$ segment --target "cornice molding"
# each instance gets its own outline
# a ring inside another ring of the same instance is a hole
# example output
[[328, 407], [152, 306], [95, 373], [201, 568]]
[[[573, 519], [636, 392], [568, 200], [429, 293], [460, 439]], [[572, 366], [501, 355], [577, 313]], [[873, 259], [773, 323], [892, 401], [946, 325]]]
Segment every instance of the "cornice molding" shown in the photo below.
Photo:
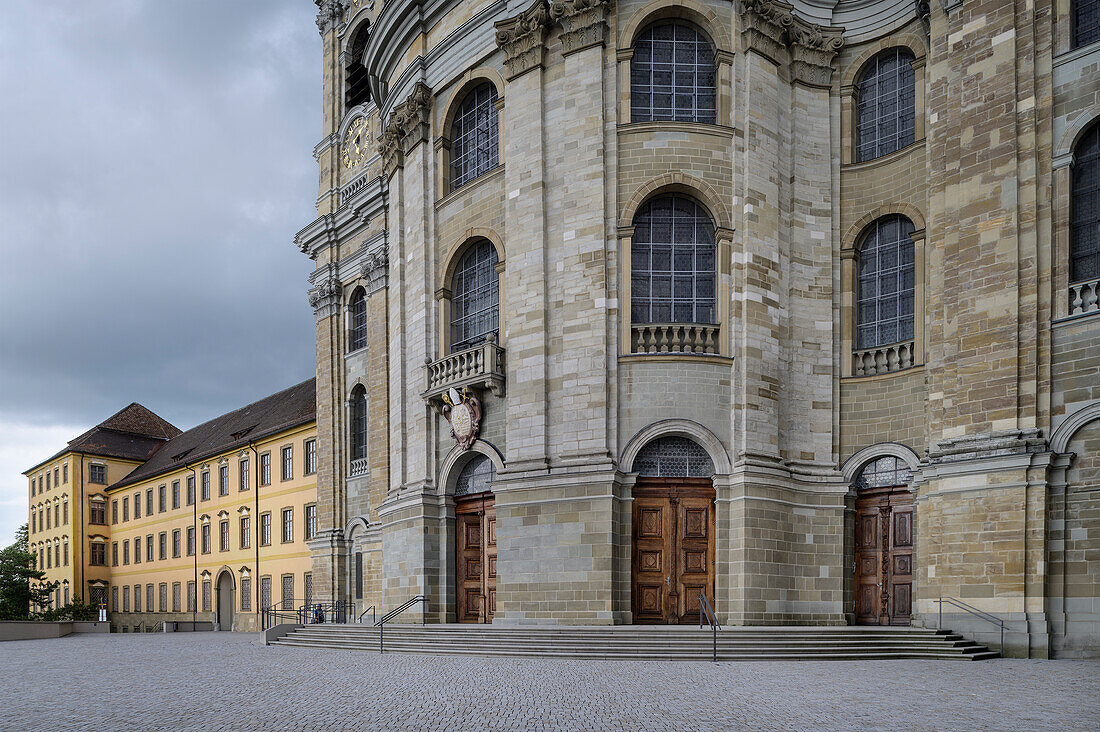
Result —
[[338, 29], [342, 23], [344, 11], [340, 0], [315, 0], [318, 10], [316, 18], [316, 22], [319, 32], [322, 37], [331, 31]]
[[563, 26], [560, 37], [563, 55], [567, 56], [591, 47], [606, 44], [608, 29], [608, 17], [611, 5], [610, 0], [555, 0], [551, 4], [549, 10], [551, 17]]
[[308, 292], [308, 300], [313, 309], [318, 320], [338, 314], [342, 295], [342, 286], [331, 266], [325, 269], [325, 276], [317, 280], [315, 285]]
[[776, 0], [742, 0], [741, 5], [742, 29], [742, 40], [745, 52], [753, 51], [767, 58], [777, 65], [782, 64], [786, 59], [785, 45], [785, 31], [794, 23], [793, 6]]
[[510, 81], [534, 69], [543, 66], [546, 33], [551, 22], [549, 7], [545, 0], [536, 0], [534, 4], [514, 17], [494, 24], [497, 45], [505, 52], [505, 64], [508, 74], [506, 80]]
[[812, 87], [830, 88], [833, 70], [833, 62], [838, 53], [844, 45], [843, 28], [835, 28], [819, 26], [795, 17], [788, 33], [790, 44], [791, 64], [790, 69], [792, 79]]

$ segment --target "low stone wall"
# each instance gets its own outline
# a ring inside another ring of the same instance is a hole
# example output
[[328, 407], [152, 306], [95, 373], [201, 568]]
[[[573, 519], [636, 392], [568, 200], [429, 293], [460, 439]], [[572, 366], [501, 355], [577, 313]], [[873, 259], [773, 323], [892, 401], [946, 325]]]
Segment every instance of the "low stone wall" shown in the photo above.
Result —
[[72, 624], [72, 633], [76, 634], [89, 633], [111, 633], [111, 627], [109, 622], [89, 621], [74, 621]]
[[0, 641], [15, 640], [25, 640], [63, 637], [72, 633], [74, 623], [70, 621], [49, 622], [45, 621], [1, 621], [0, 626]]

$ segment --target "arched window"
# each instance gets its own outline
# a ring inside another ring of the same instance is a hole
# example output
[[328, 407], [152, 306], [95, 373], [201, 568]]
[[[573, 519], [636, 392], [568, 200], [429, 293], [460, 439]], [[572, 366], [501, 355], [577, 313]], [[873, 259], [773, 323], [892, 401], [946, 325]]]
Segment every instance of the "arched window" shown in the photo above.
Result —
[[630, 109], [632, 122], [668, 120], [714, 124], [717, 118], [717, 79], [714, 49], [709, 40], [694, 26], [683, 21], [657, 23], [644, 31], [635, 40], [630, 62], [631, 84]]
[[1073, 47], [1077, 48], [1100, 40], [1100, 0], [1074, 0], [1072, 12], [1073, 32]]
[[457, 110], [450, 130], [451, 142], [451, 190], [456, 189], [498, 166], [499, 157], [498, 150], [499, 138], [498, 131], [497, 88], [490, 82], [485, 82], [470, 90], [463, 99]]
[[876, 220], [864, 235], [859, 247], [858, 320], [858, 348], [869, 348], [902, 342], [914, 338], [914, 302], [915, 292], [914, 245], [910, 235], [914, 230], [913, 223], [903, 216], [889, 216]]
[[345, 71], [345, 110], [349, 110], [370, 100], [368, 73], [363, 63], [363, 54], [369, 34], [369, 26], [365, 21], [358, 29], [347, 50]]
[[912, 65], [913, 55], [907, 48], [897, 47], [883, 51], [872, 58], [861, 72], [857, 87], [856, 112], [856, 162], [869, 161], [900, 149], [914, 142], [915, 128], [915, 74]]
[[490, 491], [492, 482], [496, 476], [496, 467], [492, 460], [485, 455], [475, 454], [463, 467], [456, 481], [454, 496], [459, 496], [476, 494]]
[[894, 456], [885, 456], [873, 460], [864, 465], [854, 482], [855, 487], [859, 490], [870, 488], [891, 487], [907, 485], [912, 479], [912, 473], [906, 462]]
[[499, 277], [496, 267], [498, 260], [496, 249], [490, 241], [482, 240], [469, 248], [460, 260], [453, 276], [452, 289], [451, 350], [456, 351], [476, 345], [486, 340], [487, 335], [498, 333]]
[[350, 428], [351, 446], [351, 455], [352, 461], [367, 458], [367, 397], [365, 389], [362, 385], [358, 385], [352, 390], [351, 401]]
[[363, 288], [358, 288], [352, 296], [349, 308], [350, 317], [349, 352], [354, 352], [367, 346], [367, 334], [366, 297]]
[[656, 439], [643, 446], [634, 461], [633, 469], [643, 477], [695, 477], [710, 478], [714, 473], [713, 463], [707, 452], [695, 442], [687, 438], [676, 436], [668, 436]]
[[1072, 180], [1071, 225], [1072, 230], [1070, 276], [1070, 282], [1082, 282], [1100, 278], [1100, 122], [1097, 122], [1081, 137], [1074, 149]]
[[715, 323], [715, 231], [713, 223], [704, 209], [692, 199], [680, 196], [667, 196], [651, 200], [641, 207], [634, 218], [634, 233], [631, 244], [631, 319], [634, 324], [657, 323]]

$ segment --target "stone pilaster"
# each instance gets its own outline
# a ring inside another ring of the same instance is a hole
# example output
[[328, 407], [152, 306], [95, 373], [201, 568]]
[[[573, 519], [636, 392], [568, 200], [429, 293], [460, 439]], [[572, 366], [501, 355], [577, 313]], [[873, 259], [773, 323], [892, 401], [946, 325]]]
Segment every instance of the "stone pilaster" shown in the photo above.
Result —
[[595, 46], [603, 46], [606, 42], [608, 30], [608, 16], [611, 4], [610, 0], [556, 0], [550, 4], [550, 13], [554, 20], [562, 25], [561, 40], [563, 54], [567, 56]]
[[778, 0], [741, 0], [741, 23], [742, 45], [744, 52], [752, 51], [770, 60], [777, 65], [785, 62], [788, 57], [785, 34], [793, 23], [792, 6]]
[[[549, 9], [545, 0], [537, 0], [531, 7], [514, 17], [495, 24], [497, 44], [504, 50], [509, 82], [534, 69], [542, 67], [545, 51], [545, 37], [550, 20]], [[513, 92], [509, 87], [509, 99]]]

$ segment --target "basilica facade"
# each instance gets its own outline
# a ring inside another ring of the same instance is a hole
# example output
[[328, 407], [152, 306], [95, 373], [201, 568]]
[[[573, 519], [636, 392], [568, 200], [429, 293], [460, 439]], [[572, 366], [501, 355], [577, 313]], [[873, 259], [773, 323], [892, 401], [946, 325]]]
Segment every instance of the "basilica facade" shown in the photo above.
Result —
[[318, 531], [311, 543], [314, 596], [384, 611], [424, 595], [403, 618], [433, 622], [595, 625], [696, 622], [703, 597], [725, 624], [935, 625], [938, 621], [995, 645], [997, 628], [972, 610], [1006, 622], [1005, 653], [1043, 657], [1100, 654], [1100, 48], [1100, 4], [1092, 0], [1040, 0], [1027, 6], [1000, 0], [735, 0], [317, 0], [324, 75], [317, 214], [295, 242], [316, 264], [308, 294], [317, 322]]

